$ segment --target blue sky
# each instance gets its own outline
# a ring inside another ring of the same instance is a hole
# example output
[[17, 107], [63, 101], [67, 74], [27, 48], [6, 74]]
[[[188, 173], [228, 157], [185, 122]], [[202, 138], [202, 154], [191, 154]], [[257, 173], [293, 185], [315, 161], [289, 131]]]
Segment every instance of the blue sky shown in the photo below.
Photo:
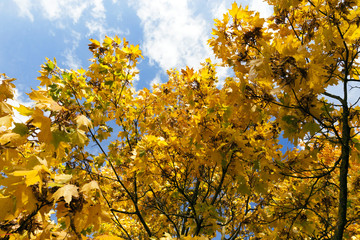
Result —
[[[132, 44], [139, 44], [144, 56], [139, 65], [140, 75], [136, 83], [136, 88], [149, 87], [153, 83], [166, 81], [166, 70], [172, 68], [182, 68], [186, 66], [197, 68], [202, 61], [209, 57], [213, 58], [212, 52], [206, 43], [210, 36], [214, 18], [219, 18], [232, 4], [234, 0], [136, 0], [12, 0], [0, 1], [0, 47], [0, 72], [17, 79], [15, 83], [19, 94], [18, 98], [22, 101], [27, 101], [26, 94], [40, 84], [36, 79], [39, 75], [40, 66], [45, 60], [45, 56], [51, 59], [55, 57], [60, 67], [66, 69], [86, 68], [89, 64], [90, 53], [88, 49], [89, 38], [101, 40], [106, 35], [124, 37]], [[251, 9], [260, 11], [262, 18], [270, 15], [272, 11], [268, 5], [261, 0], [237, 1], [244, 6], [249, 5]], [[230, 74], [228, 69], [219, 69], [220, 78]]]

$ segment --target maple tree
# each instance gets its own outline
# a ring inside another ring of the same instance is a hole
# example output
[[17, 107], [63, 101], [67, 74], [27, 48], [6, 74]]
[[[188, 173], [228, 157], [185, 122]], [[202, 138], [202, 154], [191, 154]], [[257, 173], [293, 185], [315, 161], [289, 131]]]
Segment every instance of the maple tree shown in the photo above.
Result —
[[[0, 162], [1, 166], [0, 191], [0, 236], [7, 239], [85, 239], [89, 236], [99, 239], [208, 239], [220, 234], [223, 239], [355, 239], [359, 237], [360, 143], [358, 135], [359, 107], [350, 98], [351, 91], [359, 81], [358, 58], [360, 39], [358, 1], [302, 1], [268, 0], [269, 4], [274, 5], [274, 15], [265, 20], [258, 14], [234, 3], [222, 20], [215, 20], [215, 28], [209, 44], [222, 63], [214, 64], [208, 58], [197, 71], [188, 67], [182, 70], [168, 70], [168, 82], [137, 91], [131, 85], [137, 74], [136, 64], [142, 56], [138, 46], [130, 45], [125, 39], [105, 37], [102, 43], [92, 39], [89, 48], [93, 55], [89, 69], [65, 70], [59, 68], [55, 60], [47, 59], [40, 71], [40, 88], [29, 93], [33, 106], [13, 106], [10, 102], [14, 97], [14, 80], [3, 74], [0, 89]], [[234, 71], [234, 77], [227, 77], [222, 87], [217, 87], [216, 65], [230, 66]], [[286, 152], [279, 143], [281, 134], [293, 143]], [[334, 85], [341, 86], [343, 94], [331, 93], [328, 87]], [[14, 121], [14, 111], [28, 118], [25, 122]]]
[[[358, 70], [359, 36], [359, 1], [267, 1], [274, 6], [274, 15], [265, 22], [258, 14], [234, 5], [222, 21], [216, 21], [215, 37], [209, 41], [216, 55], [221, 58], [227, 65], [231, 66], [251, 97], [261, 99], [270, 105], [269, 109], [286, 136], [296, 145], [299, 139], [303, 141], [305, 150], [288, 151], [283, 162], [279, 163], [280, 173], [289, 177], [290, 184], [284, 190], [294, 188], [301, 196], [291, 195], [291, 199], [287, 200], [275, 195], [272, 201], [279, 219], [284, 225], [284, 233], [287, 237], [303, 235], [303, 237], [309, 236], [313, 239], [329, 239], [333, 234], [333, 239], [343, 239], [343, 237], [357, 236], [358, 223], [357, 200], [358, 178], [356, 174], [358, 163], [358, 140], [357, 136], [358, 124], [358, 111], [357, 100], [351, 103], [349, 97], [351, 89], [359, 81]], [[342, 86], [343, 92], [339, 95], [331, 93], [326, 89], [332, 85]], [[274, 227], [275, 235], [279, 235], [279, 229]], [[276, 211], [276, 205], [281, 206], [282, 210]], [[330, 159], [322, 157], [327, 152]], [[300, 228], [295, 225], [300, 224]]]

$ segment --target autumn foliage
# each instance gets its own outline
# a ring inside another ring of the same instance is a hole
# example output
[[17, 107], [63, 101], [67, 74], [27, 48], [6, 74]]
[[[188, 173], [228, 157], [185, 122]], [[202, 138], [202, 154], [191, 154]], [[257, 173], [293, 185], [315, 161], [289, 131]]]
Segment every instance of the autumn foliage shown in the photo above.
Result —
[[[3, 74], [0, 89], [0, 238], [9, 239], [123, 239], [210, 239], [216, 236], [222, 239], [360, 239], [360, 165], [359, 112], [358, 99], [353, 100], [351, 92], [359, 83], [360, 1], [309, 1], [267, 0], [274, 8], [274, 14], [267, 19], [234, 3], [222, 19], [216, 19], [212, 37], [208, 42], [221, 62], [216, 64], [207, 59], [197, 71], [192, 68], [168, 71], [168, 80], [149, 89], [134, 90], [132, 83], [137, 74], [136, 64], [142, 56], [138, 46], [130, 45], [125, 39], [105, 37], [102, 43], [92, 39], [89, 48], [93, 55], [89, 69], [61, 70], [55, 60], [48, 59], [41, 67], [40, 87], [27, 94], [34, 101], [31, 106], [13, 104], [15, 86], [12, 79]], [[221, 65], [232, 68], [234, 75], [225, 79], [224, 84], [219, 88], [216, 68]], [[280, 144], [282, 136], [293, 143], [286, 151]], [[337, 86], [342, 92], [331, 93], [328, 86]], [[15, 113], [27, 119], [23, 122], [16, 120]]]

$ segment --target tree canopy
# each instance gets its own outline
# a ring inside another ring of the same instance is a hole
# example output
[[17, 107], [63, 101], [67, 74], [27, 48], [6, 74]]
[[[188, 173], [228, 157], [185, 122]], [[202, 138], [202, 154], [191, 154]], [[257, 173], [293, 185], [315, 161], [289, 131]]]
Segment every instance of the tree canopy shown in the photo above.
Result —
[[[8, 102], [14, 98], [14, 79], [1, 74], [0, 97], [0, 236], [5, 239], [85, 239], [89, 236], [98, 239], [210, 239], [216, 236], [227, 239], [360, 239], [360, 162], [359, 113], [358, 98], [352, 95], [352, 90], [359, 87], [360, 2], [355, 0], [292, 0], [267, 0], [274, 8], [274, 15], [266, 19], [256, 13], [234, 3], [222, 19], [215, 19], [215, 26], [209, 44], [220, 63], [205, 59], [200, 69], [168, 70], [168, 81], [148, 89], [134, 90], [132, 83], [137, 73], [136, 64], [142, 56], [139, 48], [118, 37], [105, 37], [102, 42], [90, 38], [89, 50], [94, 54], [88, 69], [62, 70], [54, 60], [47, 59], [41, 67], [40, 87], [28, 93], [34, 104], [30, 106], [14, 106]], [[216, 68], [220, 65], [232, 68], [234, 73], [219, 88]], [[279, 142], [282, 136], [292, 142], [286, 151]], [[15, 112], [27, 117], [26, 122], [14, 121]], [[336, 86], [340, 90], [334, 93], [329, 91], [329, 86]]]

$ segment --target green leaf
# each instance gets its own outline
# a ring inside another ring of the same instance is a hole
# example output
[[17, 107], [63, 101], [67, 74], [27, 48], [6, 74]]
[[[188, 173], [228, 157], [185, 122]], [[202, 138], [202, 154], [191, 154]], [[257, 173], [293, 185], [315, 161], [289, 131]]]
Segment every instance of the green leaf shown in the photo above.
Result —
[[67, 72], [63, 72], [62, 75], [63, 79], [66, 80], [71, 80], [71, 77], [69, 73]]
[[14, 127], [13, 132], [19, 134], [20, 136], [24, 136], [24, 135], [28, 134], [29, 129], [28, 128], [25, 124], [21, 123], [15, 123], [15, 129]]
[[80, 144], [81, 146], [85, 145], [88, 141], [89, 140], [85, 133], [85, 131], [78, 129], [76, 131], [71, 134], [71, 141], [76, 144]]
[[55, 66], [53, 62], [52, 61], [48, 61], [45, 65], [45, 70], [48, 70], [46, 71], [51, 72], [54, 68]]
[[306, 132], [310, 132], [311, 135], [313, 135], [320, 130], [320, 129], [319, 125], [314, 122], [307, 122], [303, 127], [303, 128]]
[[291, 115], [286, 115], [282, 117], [282, 120], [288, 124], [292, 125], [297, 122], [298, 122], [296, 117]]
[[61, 141], [62, 142], [68, 142], [70, 141], [69, 136], [66, 132], [58, 130], [56, 130], [52, 132], [52, 136], [53, 136], [52, 140], [52, 144], [56, 147], [54, 148], [58, 148], [58, 147]]
[[255, 170], [259, 170], [260, 168], [260, 162], [257, 158], [255, 161], [254, 159], [253, 166]]
[[238, 183], [238, 191], [241, 193], [246, 195], [251, 194], [251, 192], [246, 180], [244, 176], [240, 175], [237, 177]]
[[105, 81], [105, 85], [109, 86], [113, 86], [111, 85], [115, 82], [113, 81]]
[[360, 143], [355, 143], [355, 147], [359, 152], [360, 150]]
[[144, 149], [141, 149], [139, 152], [139, 157], [141, 157], [145, 156], [146, 152]]

